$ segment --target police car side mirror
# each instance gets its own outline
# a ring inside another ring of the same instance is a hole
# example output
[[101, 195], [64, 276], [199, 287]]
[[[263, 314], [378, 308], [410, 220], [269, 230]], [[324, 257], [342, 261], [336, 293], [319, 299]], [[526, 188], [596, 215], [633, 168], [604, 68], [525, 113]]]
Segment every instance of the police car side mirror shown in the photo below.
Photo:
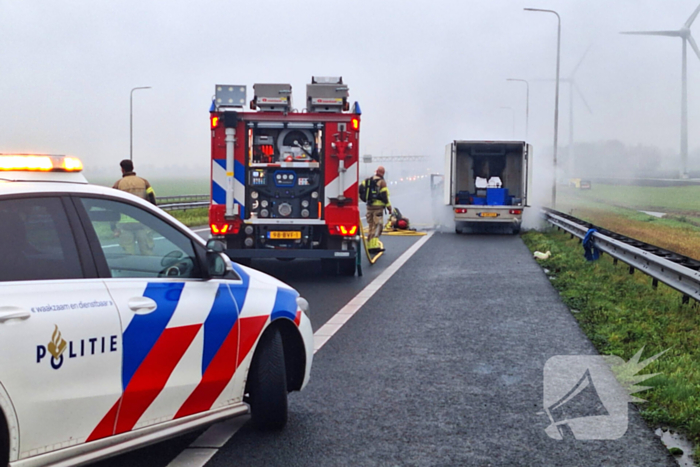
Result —
[[225, 250], [225, 246], [223, 242], [217, 239], [209, 239], [206, 244], [207, 251], [210, 252], [208, 251], [219, 253], [223, 253]]
[[207, 248], [206, 259], [208, 276], [212, 278], [217, 277], [224, 277], [227, 273], [230, 267], [223, 252], [225, 251], [225, 247], [224, 243], [216, 239], [211, 239], [207, 241], [206, 248]]
[[226, 261], [223, 254], [211, 251], [208, 251], [206, 257], [208, 274], [210, 278], [217, 278], [224, 277], [227, 273], [228, 270]]

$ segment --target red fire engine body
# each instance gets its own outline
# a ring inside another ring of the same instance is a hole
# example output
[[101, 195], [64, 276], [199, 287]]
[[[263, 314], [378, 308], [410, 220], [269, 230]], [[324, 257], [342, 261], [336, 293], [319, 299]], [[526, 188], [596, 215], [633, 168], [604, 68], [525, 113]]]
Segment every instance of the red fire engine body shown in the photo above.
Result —
[[349, 112], [348, 91], [341, 78], [312, 78], [312, 83], [307, 86], [306, 108], [302, 113], [292, 108], [291, 86], [287, 84], [254, 84], [255, 95], [250, 104], [252, 111], [242, 111], [246, 101], [246, 86], [217, 85], [215, 97], [210, 110], [212, 169], [211, 201], [209, 215], [212, 236], [225, 241], [227, 254], [234, 260], [245, 263], [254, 258], [320, 258], [325, 272], [351, 275], [355, 273], [359, 238], [359, 220], [358, 197], [360, 108], [356, 102]]

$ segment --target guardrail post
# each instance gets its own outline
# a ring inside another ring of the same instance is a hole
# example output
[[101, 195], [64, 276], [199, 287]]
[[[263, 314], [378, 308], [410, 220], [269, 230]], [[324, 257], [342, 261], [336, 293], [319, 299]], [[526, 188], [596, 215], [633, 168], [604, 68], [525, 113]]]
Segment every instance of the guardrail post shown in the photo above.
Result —
[[655, 289], [659, 288], [658, 287], [658, 280], [654, 278], [652, 281], [652, 287]]
[[629, 274], [632, 275], [634, 274], [635, 268], [632, 266], [630, 266], [629, 269]]

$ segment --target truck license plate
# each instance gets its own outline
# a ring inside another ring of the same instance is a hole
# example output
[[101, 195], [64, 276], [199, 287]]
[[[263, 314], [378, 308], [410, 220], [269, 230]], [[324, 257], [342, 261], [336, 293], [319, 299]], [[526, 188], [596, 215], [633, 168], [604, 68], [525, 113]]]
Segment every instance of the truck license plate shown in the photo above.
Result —
[[267, 233], [269, 239], [301, 239], [301, 231], [271, 231]]
[[480, 217], [487, 217], [491, 218], [498, 217], [499, 214], [494, 212], [482, 212], [477, 214]]

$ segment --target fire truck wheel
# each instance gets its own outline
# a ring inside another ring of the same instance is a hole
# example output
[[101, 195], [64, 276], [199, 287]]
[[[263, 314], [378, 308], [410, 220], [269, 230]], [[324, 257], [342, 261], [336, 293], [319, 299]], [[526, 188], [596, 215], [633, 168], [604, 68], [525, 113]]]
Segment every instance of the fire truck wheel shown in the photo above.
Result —
[[356, 259], [347, 259], [339, 260], [338, 271], [340, 275], [349, 276], [354, 276], [356, 268]]
[[336, 275], [338, 267], [336, 260], [332, 259], [322, 258], [321, 263], [322, 271], [324, 275]]
[[288, 413], [287, 384], [284, 350], [282, 338], [278, 329], [271, 329], [262, 336], [255, 353], [249, 374], [246, 391], [249, 395], [247, 401], [250, 406], [252, 423], [258, 430], [280, 430], [286, 425]]

